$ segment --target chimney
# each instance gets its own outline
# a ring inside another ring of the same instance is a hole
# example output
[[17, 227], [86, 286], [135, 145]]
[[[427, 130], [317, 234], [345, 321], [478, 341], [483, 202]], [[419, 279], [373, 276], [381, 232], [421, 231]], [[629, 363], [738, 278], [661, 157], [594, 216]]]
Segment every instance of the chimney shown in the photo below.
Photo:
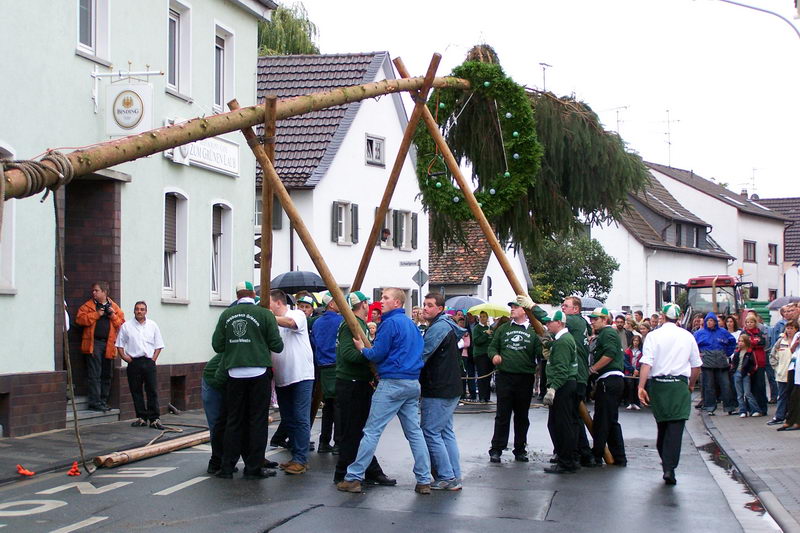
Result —
[[746, 199], [748, 198], [748, 192], [746, 188], [743, 188], [740, 193], [740, 195]]

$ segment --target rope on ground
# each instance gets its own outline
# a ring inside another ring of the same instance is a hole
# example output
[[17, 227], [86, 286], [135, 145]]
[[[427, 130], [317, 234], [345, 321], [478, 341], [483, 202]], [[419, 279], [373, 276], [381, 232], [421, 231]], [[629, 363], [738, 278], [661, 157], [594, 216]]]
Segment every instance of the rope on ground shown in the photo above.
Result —
[[[164, 425], [164, 428], [159, 435], [155, 437], [145, 445], [145, 447], [151, 445], [157, 441], [165, 435], [165, 434], [174, 432], [175, 433], [183, 433], [182, 429], [172, 426]], [[198, 427], [200, 426], [195, 426]]]

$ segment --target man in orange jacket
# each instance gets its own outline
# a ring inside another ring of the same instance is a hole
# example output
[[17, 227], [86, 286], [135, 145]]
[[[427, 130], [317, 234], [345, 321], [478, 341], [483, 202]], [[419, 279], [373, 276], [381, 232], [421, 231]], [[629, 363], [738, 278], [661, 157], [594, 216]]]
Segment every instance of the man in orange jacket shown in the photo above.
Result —
[[124, 314], [117, 304], [108, 298], [109, 284], [104, 281], [98, 281], [92, 287], [92, 297], [79, 308], [76, 318], [76, 323], [84, 327], [82, 335], [81, 351], [89, 356], [87, 360], [88, 380], [88, 408], [97, 411], [109, 411], [108, 400], [110, 395], [113, 361], [116, 354], [115, 343], [117, 334], [125, 319]]

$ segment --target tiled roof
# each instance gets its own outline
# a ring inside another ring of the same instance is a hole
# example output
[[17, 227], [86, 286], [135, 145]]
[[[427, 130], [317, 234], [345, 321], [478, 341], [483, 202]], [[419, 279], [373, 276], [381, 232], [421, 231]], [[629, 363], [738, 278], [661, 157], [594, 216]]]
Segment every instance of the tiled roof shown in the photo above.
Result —
[[646, 188], [633, 195], [639, 200], [659, 214], [670, 220], [674, 220], [694, 223], [699, 225], [708, 226], [708, 224], [683, 207], [667, 190], [657, 179], [650, 179]]
[[736, 208], [740, 211], [748, 214], [781, 220], [786, 219], [778, 213], [760, 205], [760, 202], [755, 202], [740, 195], [712, 181], [703, 178], [691, 171], [684, 170], [645, 161], [646, 166], [710, 196]]
[[[276, 170], [287, 188], [307, 188], [314, 187], [330, 164], [360, 106], [359, 101], [291, 117], [278, 122], [276, 134]], [[260, 103], [267, 94], [275, 95], [279, 98], [288, 98], [316, 92], [327, 91], [337, 87], [356, 85], [373, 81], [379, 69], [388, 56], [387, 52], [317, 55], [269, 56], [259, 57], [257, 73], [257, 96]], [[261, 184], [262, 170], [257, 167], [257, 185]], [[263, 130], [263, 125], [259, 130], [259, 135]]]
[[784, 235], [784, 260], [796, 263], [800, 262], [800, 197], [795, 197], [791, 198], [762, 198], [757, 202], [781, 214], [790, 220], [790, 224], [785, 228]]
[[442, 252], [438, 252], [432, 240], [429, 244], [429, 270], [430, 284], [480, 284], [486, 271], [491, 253], [489, 245], [477, 222], [465, 224], [464, 231], [466, 244], [447, 244]]

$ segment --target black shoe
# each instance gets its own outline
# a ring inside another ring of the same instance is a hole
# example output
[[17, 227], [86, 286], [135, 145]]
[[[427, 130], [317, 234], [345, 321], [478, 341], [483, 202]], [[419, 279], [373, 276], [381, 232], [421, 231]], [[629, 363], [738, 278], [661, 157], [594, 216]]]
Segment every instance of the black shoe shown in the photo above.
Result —
[[113, 409], [105, 403], [104, 403], [100, 405], [100, 408], [103, 412], [107, 412]]
[[515, 461], [524, 462], [529, 462], [529, 457], [527, 452], [524, 451], [519, 453], [514, 453]]
[[88, 408], [88, 410], [100, 412], [105, 412], [105, 410], [102, 405], [90, 405], [86, 408]]
[[614, 466], [622, 467], [626, 467], [628, 463], [627, 464], [627, 459], [618, 459], [620, 460], [615, 459], [613, 465]]
[[555, 464], [552, 466], [544, 468], [544, 473], [555, 474], [573, 474], [577, 472], [577, 468], [568, 468], [563, 466], [559, 464]]
[[270, 443], [270, 447], [275, 448], [279, 448], [279, 447], [288, 449], [289, 448], [289, 444], [288, 439], [287, 440], [281, 441], [271, 441]]
[[675, 475], [674, 470], [670, 469], [665, 471], [662, 478], [664, 481], [666, 485], [676, 485], [677, 481]]
[[501, 456], [502, 452], [499, 450], [495, 450], [493, 449], [489, 451], [490, 462], [495, 463], [500, 463], [501, 461]]
[[784, 421], [773, 418], [773, 419], [766, 423], [768, 426], [781, 425], [785, 422]]
[[777, 404], [777, 399], [770, 399], [768, 402], [768, 404]]
[[315, 444], [312, 440], [309, 444], [308, 452], [309, 451], [314, 451], [315, 449]]
[[363, 483], [370, 485], [389, 486], [395, 486], [398, 480], [390, 478], [384, 474], [380, 474], [374, 477], [366, 478]]
[[151, 421], [149, 425], [149, 427], [155, 429], [164, 431], [165, 427], [161, 424], [160, 419], [156, 419], [152, 421]]
[[557, 464], [558, 462], [558, 456], [557, 454], [553, 454], [549, 460], [549, 463], [553, 464]]
[[265, 468], [273, 469], [278, 468], [279, 464], [278, 462], [271, 461], [265, 458], [263, 462], [262, 467]]
[[217, 473], [221, 470], [221, 465], [215, 463], [211, 461], [209, 461], [207, 469], [207, 473], [213, 475]]
[[317, 453], [332, 453], [333, 451], [333, 447], [329, 444], [325, 443], [321, 443], [318, 447], [317, 449]]
[[593, 457], [584, 457], [580, 459], [580, 465], [581, 467], [592, 468], [597, 467], [602, 465], [598, 464]]
[[223, 479], [232, 479], [233, 477], [233, 473], [231, 472], [225, 472], [221, 470], [220, 470], [215, 473], [215, 477]]
[[332, 455], [339, 455], [340, 451], [340, 449], [338, 445], [334, 445], [332, 448], [332, 452], [331, 450]]
[[265, 468], [261, 468], [254, 472], [245, 472], [243, 475], [243, 479], [248, 480], [263, 479], [276, 476], [276, 471], [272, 469]]

